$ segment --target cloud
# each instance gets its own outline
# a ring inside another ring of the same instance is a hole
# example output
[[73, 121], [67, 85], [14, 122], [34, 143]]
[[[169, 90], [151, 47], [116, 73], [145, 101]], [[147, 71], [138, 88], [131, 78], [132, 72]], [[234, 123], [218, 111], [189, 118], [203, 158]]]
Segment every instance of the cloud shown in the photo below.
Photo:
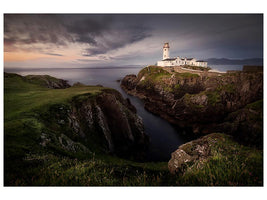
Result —
[[94, 37], [101, 36], [110, 29], [111, 21], [112, 21], [110, 17], [96, 18], [90, 18], [90, 14], [89, 16], [85, 16], [85, 17], [86, 18], [75, 21], [74, 22], [70, 24], [66, 24], [66, 28], [68, 32], [69, 33], [74, 35], [74, 38], [75, 42], [86, 43], [87, 43], [94, 46], [98, 44], [97, 43]]
[[37, 43], [50, 44], [62, 46], [66, 45], [66, 41], [70, 41], [72, 40], [71, 36], [66, 33], [63, 25], [62, 27], [62, 20], [59, 16], [55, 15], [25, 15], [21, 14], [15, 15], [10, 15], [6, 14], [4, 18], [4, 39], [5, 45], [17, 45], [15, 44], [24, 45], [29, 45]]
[[52, 53], [45, 53], [46, 55], [57, 56], [64, 56], [62, 54]]
[[92, 56], [102, 54], [104, 54], [109, 51], [114, 50], [139, 41], [150, 36], [146, 27], [136, 22], [132, 23], [120, 19], [117, 16], [115, 21], [113, 15], [25, 15], [21, 14], [17, 15], [12, 15], [6, 14], [4, 20], [4, 37], [5, 51], [17, 49], [37, 51], [41, 49], [33, 47], [42, 44], [50, 45], [51, 49], [68, 46], [71, 43], [77, 43], [87, 47], [83, 49], [83, 56]]
[[117, 50], [118, 49], [145, 39], [146, 38], [151, 37], [152, 35], [149, 31], [149, 29], [141, 25], [139, 26], [132, 26], [124, 25], [126, 26], [115, 30], [111, 30], [108, 32], [108, 36], [103, 37], [98, 39], [98, 44], [93, 47], [88, 48], [84, 51], [83, 55], [86, 56], [93, 56], [106, 53], [113, 50]]

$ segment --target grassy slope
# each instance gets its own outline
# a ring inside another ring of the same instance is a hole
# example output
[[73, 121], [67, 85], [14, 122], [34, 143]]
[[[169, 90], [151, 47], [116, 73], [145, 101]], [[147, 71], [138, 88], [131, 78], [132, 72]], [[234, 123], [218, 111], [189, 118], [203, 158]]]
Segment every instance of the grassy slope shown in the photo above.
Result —
[[[69, 106], [70, 100], [78, 95], [85, 94], [98, 95], [104, 87], [86, 86], [80, 85], [65, 89], [50, 89], [43, 87], [41, 82], [36, 81], [32, 83], [27, 82], [23, 77], [13, 74], [5, 77], [4, 88], [4, 104], [5, 158], [5, 184], [10, 185], [75, 185], [79, 184], [86, 185], [132, 185], [130, 180], [127, 179], [125, 173], [130, 169], [134, 174], [131, 178], [135, 179], [135, 184], [141, 185], [138, 182], [144, 168], [151, 172], [161, 170], [167, 172], [167, 164], [158, 163], [155, 168], [153, 164], [142, 164], [124, 160], [116, 157], [105, 155], [90, 153], [79, 154], [64, 152], [59, 149], [45, 149], [40, 146], [42, 132], [46, 130], [45, 126], [39, 118], [41, 113], [47, 113], [51, 107], [59, 104]], [[86, 179], [82, 176], [84, 165], [88, 169]], [[101, 174], [113, 176], [108, 180], [100, 174]], [[64, 174], [64, 176], [59, 177], [57, 173]], [[77, 181], [77, 174], [80, 175]], [[113, 171], [117, 175], [112, 175]], [[89, 170], [93, 167], [92, 171]]]
[[[226, 151], [220, 151], [219, 162], [217, 157], [211, 158], [217, 162], [210, 162], [204, 163], [204, 168], [199, 169], [196, 165], [182, 175], [173, 176], [169, 174], [166, 162], [158, 163], [139, 163], [118, 158], [114, 156], [96, 153], [94, 151], [86, 152], [70, 153], [63, 150], [43, 148], [40, 144], [42, 132], [47, 129], [39, 118], [40, 113], [48, 112], [50, 107], [58, 104], [65, 105], [69, 105], [69, 101], [77, 95], [89, 93], [94, 96], [101, 91], [102, 87], [86, 86], [78, 86], [65, 89], [48, 89], [41, 86], [38, 81], [33, 84], [26, 81], [21, 77], [16, 75], [12, 75], [5, 77], [4, 94], [4, 104], [5, 114], [4, 119], [5, 163], [5, 185], [217, 185], [223, 185], [227, 184], [234, 185], [260, 185], [262, 180], [261, 174], [262, 164], [262, 152], [241, 146], [229, 139], [225, 142], [221, 143], [221, 149]], [[250, 156], [232, 156], [234, 152], [239, 152], [243, 155], [252, 155]], [[232, 166], [236, 167], [242, 166], [241, 170], [232, 170]], [[212, 177], [216, 177], [217, 181], [209, 181], [215, 179]], [[228, 144], [232, 147], [230, 152]], [[217, 174], [226, 174], [222, 175], [217, 176]]]

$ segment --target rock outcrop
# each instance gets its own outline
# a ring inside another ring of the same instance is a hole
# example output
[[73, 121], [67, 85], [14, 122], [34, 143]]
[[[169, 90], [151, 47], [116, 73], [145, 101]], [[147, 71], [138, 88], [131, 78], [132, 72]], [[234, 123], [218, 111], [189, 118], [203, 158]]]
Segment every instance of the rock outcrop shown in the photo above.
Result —
[[[228, 120], [230, 114], [242, 109], [249, 104], [263, 99], [263, 72], [241, 72], [221, 74], [217, 73], [201, 72], [203, 73], [174, 71], [171, 69], [154, 66], [150, 66], [141, 70], [137, 76], [133, 75], [128, 75], [121, 81], [121, 87], [128, 93], [139, 97], [143, 99], [145, 103], [145, 108], [151, 112], [159, 115], [172, 123], [185, 128], [190, 128], [196, 134], [206, 134], [212, 132], [221, 132], [232, 133], [236, 131], [229, 131], [229, 127], [217, 124], [222, 124]], [[245, 128], [241, 128], [244, 135], [247, 135]], [[250, 109], [254, 111], [259, 113], [262, 107], [257, 110]], [[263, 139], [261, 134], [260, 139]]]
[[168, 163], [169, 172], [173, 174], [178, 173], [182, 173], [187, 169], [192, 166], [192, 165], [197, 164], [199, 169], [210, 157], [214, 156], [217, 151], [212, 151], [212, 150], [218, 142], [223, 142], [225, 141], [225, 137], [229, 137], [222, 134], [213, 133], [202, 137], [196, 140], [186, 143], [182, 145], [175, 151], [171, 154], [171, 158]]
[[120, 93], [111, 89], [105, 90], [94, 98], [88, 98], [81, 100], [83, 101], [73, 99], [73, 107], [70, 116], [72, 116], [70, 121], [72, 126], [75, 127], [75, 124], [81, 124], [80, 129], [76, 131], [81, 137], [90, 138], [89, 134], [95, 133], [101, 136], [104, 140], [105, 145], [104, 145], [109, 152], [114, 153], [120, 156], [137, 157], [142, 157], [148, 147], [148, 136], [144, 132], [144, 127], [141, 118], [137, 115], [134, 106], [128, 100], [123, 99]]
[[36, 83], [48, 88], [58, 89], [62, 89], [69, 88], [70, 86], [66, 80], [60, 79], [55, 78], [48, 75], [30, 75], [23, 77], [27, 81], [31, 83]]
[[104, 89], [99, 93], [94, 95], [90, 94], [86, 94], [75, 96], [71, 101], [71, 105], [69, 106], [58, 104], [60, 105], [54, 105], [50, 110], [50, 119], [44, 119], [44, 122], [49, 126], [55, 122], [57, 122], [56, 126], [59, 132], [63, 132], [69, 138], [75, 142], [79, 142], [91, 150], [117, 155], [121, 157], [126, 157], [130, 159], [141, 160], [145, 157], [145, 154], [149, 144], [149, 137], [145, 134], [142, 119], [136, 114], [136, 110], [129, 100], [123, 99], [120, 93], [112, 89]]

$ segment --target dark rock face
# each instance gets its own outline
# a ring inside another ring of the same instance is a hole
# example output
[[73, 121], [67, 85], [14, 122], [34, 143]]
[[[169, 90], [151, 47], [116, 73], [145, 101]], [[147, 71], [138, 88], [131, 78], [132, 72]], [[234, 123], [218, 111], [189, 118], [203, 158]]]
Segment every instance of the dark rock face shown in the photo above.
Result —
[[[137, 76], [133, 75], [129, 75], [124, 78], [121, 83], [121, 87], [128, 93], [142, 98], [145, 102], [145, 108], [151, 112], [159, 115], [172, 123], [176, 124], [181, 127], [190, 127], [195, 134], [205, 134], [217, 131], [235, 134], [237, 130], [242, 130], [245, 136], [250, 131], [245, 128], [248, 125], [235, 120], [240, 126], [239, 128], [230, 128], [226, 126], [220, 125], [227, 121], [233, 123], [227, 117], [232, 113], [244, 108], [248, 104], [255, 102], [263, 98], [263, 72], [248, 73], [242, 72], [222, 74], [213, 74], [205, 72], [200, 74], [171, 72], [167, 72], [162, 68], [152, 66], [142, 69]], [[261, 108], [251, 111], [260, 112]], [[262, 140], [262, 132], [260, 138]]]
[[217, 124], [217, 129], [226, 130], [224, 131], [234, 136], [234, 138], [241, 142], [242, 142], [247, 145], [252, 144], [259, 147], [263, 147], [263, 102], [264, 101], [260, 100], [250, 104], [249, 104], [245, 107], [229, 114], [224, 120], [224, 122], [218, 125]]
[[121, 94], [114, 90], [106, 90], [94, 98], [86, 97], [74, 99], [72, 109], [69, 115], [69, 124], [79, 137], [84, 138], [84, 140], [91, 140], [93, 137], [97, 143], [106, 151], [124, 157], [142, 160], [148, 147], [149, 140], [147, 135], [145, 135], [142, 120], [139, 116], [136, 115], [136, 111], [129, 101], [122, 98]]

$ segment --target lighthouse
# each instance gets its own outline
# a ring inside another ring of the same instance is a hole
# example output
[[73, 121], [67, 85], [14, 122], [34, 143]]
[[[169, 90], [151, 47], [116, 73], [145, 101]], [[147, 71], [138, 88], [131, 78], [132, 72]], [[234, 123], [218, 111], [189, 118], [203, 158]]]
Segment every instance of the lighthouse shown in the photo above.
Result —
[[169, 48], [169, 43], [165, 43], [163, 47], [163, 60], [170, 58], [169, 57], [169, 50], [170, 46]]
[[188, 65], [192, 66], [205, 67], [207, 68], [208, 67], [207, 64], [208, 64], [207, 62], [202, 60], [198, 60], [194, 58], [186, 58], [180, 57], [178, 56], [174, 58], [170, 58], [169, 55], [169, 47], [170, 49], [169, 43], [164, 43], [163, 50], [163, 59], [157, 62], [157, 66], [165, 67], [178, 66], [183, 66]]

